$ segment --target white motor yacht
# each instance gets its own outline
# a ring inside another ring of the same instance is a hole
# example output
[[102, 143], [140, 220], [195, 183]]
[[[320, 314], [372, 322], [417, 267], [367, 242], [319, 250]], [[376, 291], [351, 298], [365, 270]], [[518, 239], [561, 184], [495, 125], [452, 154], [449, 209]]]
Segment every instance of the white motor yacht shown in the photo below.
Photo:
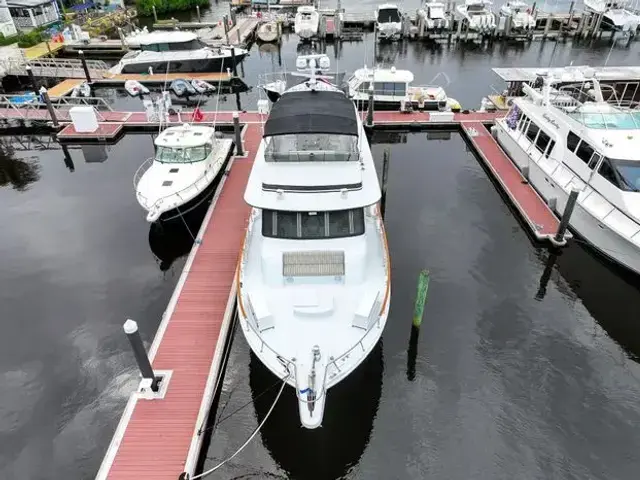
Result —
[[621, 93], [628, 90], [621, 82], [611, 85], [602, 84], [594, 72], [591, 79], [573, 84], [562, 84], [562, 75], [543, 75], [541, 88], [523, 85], [525, 96], [513, 99], [513, 105], [507, 117], [497, 121], [493, 131], [498, 141], [517, 166], [525, 172], [529, 181], [560, 216], [563, 212], [571, 190], [576, 188], [579, 192], [576, 206], [570, 221], [571, 228], [604, 255], [635, 272], [640, 272], [640, 144], [640, 111], [629, 108], [630, 104]]
[[430, 85], [420, 86], [411, 85], [414, 79], [413, 73], [408, 70], [396, 69], [395, 67], [385, 68], [378, 67], [374, 68], [365, 67], [355, 71], [348, 81], [349, 96], [358, 104], [368, 104], [369, 90], [373, 85], [374, 101], [377, 109], [397, 109], [401, 103], [405, 102], [422, 109], [434, 111], [460, 111], [460, 104], [454, 99], [447, 96], [444, 87], [434, 84], [441, 75], [449, 84], [447, 76], [442, 73], [435, 76]]
[[509, 0], [500, 7], [500, 16], [506, 18], [504, 19], [511, 17], [511, 29], [517, 31], [527, 31], [535, 28], [536, 22], [531, 10], [531, 7], [525, 2], [521, 0]]
[[232, 141], [228, 139], [216, 138], [214, 127], [185, 124], [167, 128], [160, 133], [155, 141], [156, 150], [155, 157], [149, 159], [140, 166], [134, 177], [134, 186], [139, 204], [148, 212], [146, 220], [150, 222], [170, 220], [188, 212], [199, 205], [208, 189], [217, 177], [227, 159]]
[[377, 7], [376, 12], [376, 27], [379, 39], [384, 40], [396, 40], [402, 38], [402, 15], [396, 4], [386, 3]]
[[426, 29], [430, 31], [439, 30], [448, 30], [451, 25], [451, 19], [449, 14], [446, 10], [445, 3], [437, 0], [426, 0], [417, 12], [417, 16], [424, 22]]
[[149, 73], [149, 70], [158, 74], [170, 72], [181, 73], [210, 72], [222, 72], [233, 66], [233, 56], [237, 63], [249, 54], [247, 50], [239, 48], [224, 47], [212, 48], [203, 43], [194, 32], [178, 31], [158, 31], [136, 36], [136, 40], [141, 50], [130, 51], [109, 71], [113, 74], [130, 73]]
[[295, 389], [302, 426], [312, 429], [321, 426], [329, 390], [359, 366], [378, 342], [386, 323], [390, 302], [390, 266], [385, 231], [378, 205], [381, 193], [373, 158], [362, 123], [353, 103], [341, 90], [316, 76], [318, 66], [327, 71], [329, 62], [326, 56], [312, 55], [298, 58], [298, 66], [309, 79], [287, 90], [270, 109], [245, 193], [245, 200], [252, 208], [238, 271], [238, 309], [241, 328], [253, 352], [270, 371]]
[[309, 40], [316, 36], [318, 31], [319, 26], [320, 16], [316, 9], [312, 5], [302, 6], [298, 7], [294, 22], [294, 32], [303, 40]]
[[481, 33], [489, 32], [494, 30], [496, 26], [496, 21], [495, 16], [491, 10], [492, 1], [486, 0], [465, 0], [464, 4], [458, 5], [455, 10], [456, 18], [460, 21], [467, 21], [469, 28], [469, 30]]
[[637, 14], [632, 7], [629, 0], [584, 0], [584, 4], [586, 12], [590, 12], [603, 15], [602, 19], [601, 28], [608, 30], [621, 31], [635, 34], [640, 23], [640, 15]]

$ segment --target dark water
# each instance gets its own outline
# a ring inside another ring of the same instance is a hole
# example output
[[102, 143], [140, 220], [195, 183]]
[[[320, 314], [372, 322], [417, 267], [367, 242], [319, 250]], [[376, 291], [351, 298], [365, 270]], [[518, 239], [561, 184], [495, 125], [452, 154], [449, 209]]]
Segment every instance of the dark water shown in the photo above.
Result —
[[[387, 223], [393, 268], [393, 292], [390, 319], [381, 343], [360, 370], [330, 392], [324, 427], [315, 433], [299, 429], [292, 392], [287, 389], [261, 434], [215, 478], [484, 479], [635, 479], [640, 466], [640, 441], [636, 430], [640, 420], [640, 328], [636, 313], [640, 308], [639, 279], [609, 266], [579, 244], [570, 246], [554, 261], [546, 288], [540, 288], [549, 252], [535, 247], [461, 138], [432, 139], [426, 133], [400, 134], [376, 134], [374, 152], [379, 161], [387, 147], [391, 154]], [[129, 135], [114, 146], [71, 148], [71, 163], [47, 135], [32, 138], [0, 137], [0, 267], [2, 318], [0, 325], [0, 479], [93, 478], [109, 442], [127, 397], [136, 384], [133, 360], [120, 326], [127, 317], [138, 321], [145, 341], [151, 341], [192, 241], [185, 229], [151, 230], [131, 190], [133, 172], [153, 151], [151, 135]], [[418, 82], [426, 82], [442, 70], [452, 79], [447, 91], [469, 108], [477, 105], [493, 84], [501, 88], [489, 69], [496, 65], [602, 64], [611, 52], [609, 65], [637, 64], [637, 48], [613, 47], [605, 40], [596, 46], [547, 43], [433, 49], [416, 45], [385, 47], [378, 54], [414, 71]], [[264, 417], [275, 395], [274, 378], [251, 356], [241, 333], [236, 331], [217, 416], [221, 420], [212, 437], [205, 464], [211, 465], [235, 451]], [[407, 358], [416, 278], [423, 267], [432, 272], [428, 301], [414, 359]], [[265, 53], [254, 47], [244, 66], [246, 82], [255, 86], [257, 74], [279, 70], [277, 50]], [[354, 70], [374, 55], [370, 42], [353, 42], [340, 49], [339, 70]], [[297, 45], [292, 35], [279, 52], [283, 65], [294, 66]], [[138, 109], [138, 101], [110, 92], [117, 108]], [[256, 90], [242, 95], [243, 108], [255, 108]], [[234, 108], [235, 100], [228, 97], [225, 108]]]

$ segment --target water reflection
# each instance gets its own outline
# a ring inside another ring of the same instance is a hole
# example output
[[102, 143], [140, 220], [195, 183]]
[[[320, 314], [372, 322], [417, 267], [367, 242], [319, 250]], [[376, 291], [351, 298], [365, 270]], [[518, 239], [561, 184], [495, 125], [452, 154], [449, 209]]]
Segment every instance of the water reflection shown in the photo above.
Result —
[[161, 271], [166, 272], [176, 260], [187, 255], [191, 249], [195, 238], [205, 217], [213, 198], [218, 182], [214, 182], [206, 191], [202, 201], [197, 207], [171, 221], [155, 222], [150, 225], [148, 239], [150, 248]]
[[[342, 478], [358, 463], [369, 441], [381, 396], [384, 365], [381, 340], [361, 365], [347, 378], [329, 391], [322, 427], [314, 430], [305, 429], [300, 426], [297, 400], [293, 391], [287, 387], [261, 431], [263, 445], [267, 448], [275, 462], [293, 479], [333, 479]], [[272, 386], [275, 378], [254, 355], [250, 353], [249, 381], [258, 421], [262, 421], [273, 403], [275, 393], [268, 395], [260, 395]]]
[[14, 144], [3, 140], [0, 144], [0, 186], [9, 186], [18, 191], [24, 191], [33, 183], [39, 180], [40, 165], [38, 163], [38, 157], [34, 156], [26, 158], [14, 158], [15, 151]]
[[571, 290], [602, 328], [636, 361], [640, 361], [640, 324], [635, 313], [640, 311], [640, 280], [638, 276], [612, 263], [590, 248], [581, 244], [579, 239], [574, 239], [574, 244], [564, 250], [557, 260], [557, 269], [568, 283]]

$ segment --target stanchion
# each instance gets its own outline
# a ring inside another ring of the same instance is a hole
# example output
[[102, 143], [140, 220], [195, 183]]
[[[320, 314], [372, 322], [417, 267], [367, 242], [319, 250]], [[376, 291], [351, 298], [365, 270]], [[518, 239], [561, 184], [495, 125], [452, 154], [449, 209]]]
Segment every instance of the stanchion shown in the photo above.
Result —
[[236, 153], [237, 156], [243, 156], [244, 152], [242, 142], [242, 135], [241, 128], [239, 120], [239, 113], [234, 111], [232, 115], [233, 117], [234, 131], [235, 135]]

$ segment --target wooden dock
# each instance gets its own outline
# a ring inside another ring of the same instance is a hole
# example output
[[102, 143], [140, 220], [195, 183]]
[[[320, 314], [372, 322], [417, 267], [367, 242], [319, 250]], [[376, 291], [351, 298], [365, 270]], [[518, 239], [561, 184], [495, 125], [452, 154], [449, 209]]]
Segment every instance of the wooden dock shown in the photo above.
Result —
[[[251, 16], [237, 16], [233, 20], [229, 19], [225, 16], [225, 18], [217, 22], [209, 22], [205, 23], [195, 22], [170, 22], [154, 23], [153, 29], [177, 29], [194, 30], [201, 40], [207, 44], [213, 46], [228, 45], [242, 47], [246, 47], [252, 42], [256, 30], [262, 19]], [[225, 24], [225, 20], [232, 24]]]
[[[500, 186], [538, 241], [552, 241], [559, 227], [559, 220], [547, 204], [534, 189], [502, 149], [481, 121], [462, 123], [462, 131], [466, 137], [475, 148], [483, 162], [490, 172], [493, 178]], [[566, 233], [564, 239], [570, 238], [572, 234]]]
[[217, 387], [225, 342], [231, 327], [236, 295], [236, 270], [250, 209], [244, 201], [243, 194], [261, 137], [261, 130], [257, 125], [245, 127], [244, 135], [245, 156], [232, 158], [197, 237], [200, 241], [194, 245], [156, 335], [149, 354], [155, 371], [164, 375], [160, 398], [147, 399], [143, 393], [132, 394], [97, 476], [97, 480], [131, 480], [150, 477], [155, 480], [177, 480], [184, 473], [192, 476], [195, 469], [214, 392]]

